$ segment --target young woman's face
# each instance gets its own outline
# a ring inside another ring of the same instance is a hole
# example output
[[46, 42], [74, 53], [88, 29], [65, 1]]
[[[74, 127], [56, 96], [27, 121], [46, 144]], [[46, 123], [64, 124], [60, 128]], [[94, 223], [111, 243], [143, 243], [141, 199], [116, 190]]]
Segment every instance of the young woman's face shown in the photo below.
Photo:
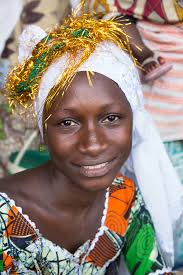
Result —
[[71, 183], [76, 184], [81, 188], [88, 190], [98, 190], [106, 188], [110, 186], [120, 168], [128, 157], [131, 149], [132, 135], [132, 113], [131, 108], [124, 94], [117, 85], [110, 79], [102, 75], [96, 73], [92, 78], [93, 87], [89, 86], [86, 72], [79, 72], [74, 79], [64, 96], [58, 96], [55, 102], [52, 106], [50, 110], [51, 117], [49, 118], [45, 132], [45, 137], [54, 167], [62, 173]]

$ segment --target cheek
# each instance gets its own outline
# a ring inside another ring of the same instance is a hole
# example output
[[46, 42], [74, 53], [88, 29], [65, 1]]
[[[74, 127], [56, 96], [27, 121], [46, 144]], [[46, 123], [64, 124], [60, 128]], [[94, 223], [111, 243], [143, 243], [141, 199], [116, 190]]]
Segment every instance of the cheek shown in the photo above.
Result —
[[55, 158], [59, 158], [61, 161], [61, 159], [66, 160], [71, 157], [75, 146], [74, 145], [73, 139], [68, 137], [67, 135], [60, 135], [56, 130], [54, 135], [50, 132], [52, 131], [48, 131], [47, 134], [47, 143], [48, 149], [51, 155], [52, 159]]
[[122, 151], [125, 155], [130, 153], [131, 148], [132, 144], [132, 135], [131, 131], [127, 132], [126, 130], [121, 136], [120, 140], [119, 145], [122, 149]]
[[130, 121], [121, 126], [118, 132], [117, 130], [115, 136], [114, 134], [115, 140], [119, 150], [124, 158], [127, 158], [130, 153], [132, 144], [132, 124]]

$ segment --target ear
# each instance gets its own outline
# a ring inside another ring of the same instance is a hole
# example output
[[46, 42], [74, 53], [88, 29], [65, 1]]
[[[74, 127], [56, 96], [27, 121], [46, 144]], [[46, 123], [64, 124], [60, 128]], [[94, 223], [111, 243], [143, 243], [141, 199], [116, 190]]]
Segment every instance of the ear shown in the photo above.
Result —
[[38, 26], [34, 25], [30, 25], [23, 31], [19, 38], [19, 52], [18, 59], [20, 63], [22, 63], [29, 57], [30, 57], [33, 50], [37, 43], [39, 43], [47, 34], [45, 31]]

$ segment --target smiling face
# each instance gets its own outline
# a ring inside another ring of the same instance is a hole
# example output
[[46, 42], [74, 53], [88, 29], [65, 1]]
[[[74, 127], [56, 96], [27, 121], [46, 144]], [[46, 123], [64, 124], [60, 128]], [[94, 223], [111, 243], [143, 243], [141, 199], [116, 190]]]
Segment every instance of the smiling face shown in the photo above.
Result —
[[86, 190], [101, 190], [110, 186], [120, 168], [128, 157], [131, 149], [132, 135], [132, 113], [131, 108], [124, 94], [115, 82], [104, 76], [96, 73], [92, 78], [93, 87], [89, 86], [86, 72], [79, 72], [74, 79], [64, 96], [59, 95], [50, 110], [51, 117], [49, 118], [45, 132], [45, 138], [51, 157], [53, 165], [68, 181]]

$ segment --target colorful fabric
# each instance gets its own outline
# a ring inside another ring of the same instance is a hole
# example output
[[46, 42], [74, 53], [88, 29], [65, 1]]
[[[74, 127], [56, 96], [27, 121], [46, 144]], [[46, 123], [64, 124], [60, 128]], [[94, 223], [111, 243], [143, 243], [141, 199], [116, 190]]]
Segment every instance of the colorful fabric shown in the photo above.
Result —
[[143, 86], [146, 108], [151, 115], [158, 129], [163, 141], [168, 141], [183, 140], [183, 92], [183, 60], [182, 56], [183, 52], [183, 23], [168, 25], [170, 24], [162, 25], [144, 21], [139, 21], [137, 25], [144, 42], [150, 49], [166, 59], [168, 62], [173, 62], [173, 69], [153, 82]]
[[32, 222], [26, 216], [22, 214], [20, 209], [15, 205], [14, 201], [9, 199], [6, 195], [1, 193], [0, 198], [0, 217], [1, 221], [0, 256], [0, 272], [8, 274], [49, 274], [56, 275], [60, 274], [64, 275], [68, 274], [72, 275], [83, 274], [87, 275], [98, 274], [105, 274], [106, 270], [110, 263], [116, 260], [121, 253], [124, 253], [124, 258], [131, 274], [140, 275], [147, 274], [159, 270], [157, 274], [164, 274], [168, 271], [158, 249], [154, 230], [149, 213], [146, 209], [141, 196], [139, 192], [132, 181], [122, 176], [118, 176], [106, 193], [106, 201], [101, 225], [93, 241], [88, 241], [83, 245], [73, 254], [44, 238]]
[[[173, 23], [183, 21], [183, 4], [181, 0], [88, 0], [88, 10], [96, 12], [100, 16], [105, 16], [109, 17], [123, 14], [132, 16], [137, 19], [143, 19], [154, 22], [159, 23], [165, 23], [163, 22]], [[70, 0], [76, 5], [79, 0]]]
[[183, 142], [182, 140], [180, 141], [176, 141], [164, 142], [165, 147], [168, 154], [175, 168], [177, 173], [179, 176], [181, 180], [182, 185], [183, 183]]
[[144, 19], [150, 21], [163, 23], [166, 22], [173, 22], [173, 23], [182, 21], [183, 19], [183, 6], [182, 1], [176, 0], [123, 0], [114, 0], [114, 4], [117, 8], [118, 12], [122, 14], [130, 15], [138, 19]]

